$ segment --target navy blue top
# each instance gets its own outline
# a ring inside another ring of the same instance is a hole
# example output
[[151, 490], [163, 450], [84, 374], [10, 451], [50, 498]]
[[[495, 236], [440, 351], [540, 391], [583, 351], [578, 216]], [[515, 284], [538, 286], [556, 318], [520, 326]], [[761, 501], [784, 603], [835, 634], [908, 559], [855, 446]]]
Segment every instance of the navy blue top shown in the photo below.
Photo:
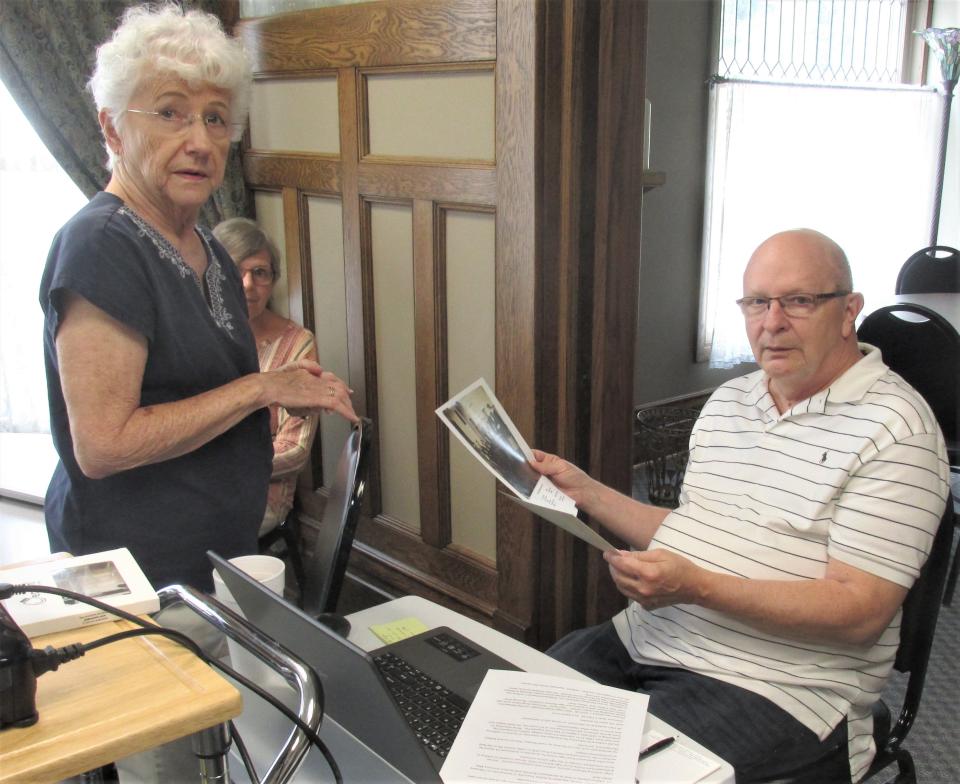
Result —
[[113, 194], [99, 193], [55, 235], [39, 290], [45, 318], [44, 347], [52, 435], [60, 460], [47, 491], [45, 509], [50, 547], [79, 555], [127, 546], [155, 587], [182, 582], [206, 591], [212, 590], [211, 565], [204, 554], [210, 548], [227, 557], [256, 552], [258, 529], [264, 512], [273, 454], [267, 408], [258, 410], [221, 435], [186, 455], [96, 479], [85, 477], [76, 462], [54, 343], [68, 289], [146, 337], [148, 352], [141, 390], [142, 407], [189, 398], [260, 370], [240, 278], [226, 251], [204, 230], [198, 230], [206, 248], [209, 262], [202, 283], [171, 244]]

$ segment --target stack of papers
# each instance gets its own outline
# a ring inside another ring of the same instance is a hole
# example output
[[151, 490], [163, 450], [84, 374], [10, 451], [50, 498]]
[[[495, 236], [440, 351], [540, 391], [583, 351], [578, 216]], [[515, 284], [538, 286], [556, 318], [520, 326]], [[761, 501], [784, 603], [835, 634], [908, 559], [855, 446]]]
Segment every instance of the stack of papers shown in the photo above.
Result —
[[447, 783], [495, 781], [504, 784], [527, 784], [531, 782], [576, 783], [622, 782], [633, 784], [648, 701], [647, 695], [568, 678], [524, 672], [491, 670], [481, 685], [441, 770], [441, 778]]
[[497, 782], [501, 784], [529, 784], [542, 781], [557, 784], [694, 784], [720, 768], [720, 764], [679, 741], [637, 763], [641, 751], [666, 736], [656, 731], [644, 731], [649, 696], [577, 679], [526, 672], [493, 670], [488, 673], [469, 710], [439, 775], [446, 784], [466, 784], [470, 782]]

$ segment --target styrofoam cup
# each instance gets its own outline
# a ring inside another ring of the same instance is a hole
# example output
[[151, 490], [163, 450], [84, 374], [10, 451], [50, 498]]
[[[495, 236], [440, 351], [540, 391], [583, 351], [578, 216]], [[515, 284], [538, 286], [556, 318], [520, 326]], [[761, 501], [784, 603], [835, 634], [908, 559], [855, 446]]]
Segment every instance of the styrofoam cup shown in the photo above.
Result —
[[[252, 577], [277, 594], [282, 595], [284, 587], [285, 563], [282, 559], [273, 556], [256, 554], [236, 557], [228, 561]], [[214, 587], [214, 594], [217, 599], [232, 609], [239, 612], [238, 605], [215, 569], [213, 573]]]
[[[283, 560], [270, 555], [247, 555], [229, 559], [230, 563], [251, 576], [272, 591], [282, 596], [284, 587], [285, 564]], [[230, 662], [235, 669], [252, 680], [273, 691], [287, 687], [283, 678], [237, 643], [228, 638], [227, 643]], [[215, 569], [214, 569], [214, 595], [222, 603], [239, 614], [244, 615]]]

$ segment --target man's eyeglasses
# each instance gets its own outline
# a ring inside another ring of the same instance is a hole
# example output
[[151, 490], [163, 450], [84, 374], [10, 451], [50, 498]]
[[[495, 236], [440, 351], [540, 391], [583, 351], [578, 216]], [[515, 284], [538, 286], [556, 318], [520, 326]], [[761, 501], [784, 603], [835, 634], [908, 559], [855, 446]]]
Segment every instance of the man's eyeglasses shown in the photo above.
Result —
[[270, 268], [262, 267], [255, 267], [255, 268], [239, 271], [243, 279], [247, 274], [251, 275], [254, 283], [261, 286], [268, 285], [274, 281], [274, 276], [273, 272]]
[[170, 108], [155, 111], [127, 108], [126, 112], [143, 115], [154, 118], [158, 121], [158, 127], [171, 136], [183, 134], [196, 121], [200, 120], [211, 138], [221, 140], [230, 136], [234, 127], [219, 112], [208, 112], [201, 114], [186, 114], [176, 109]]
[[770, 308], [773, 301], [777, 301], [785, 314], [790, 317], [797, 318], [809, 317], [823, 301], [846, 296], [852, 292], [846, 291], [837, 291], [837, 292], [813, 294], [800, 293], [775, 297], [744, 297], [735, 301], [746, 317], [757, 317], [763, 315]]

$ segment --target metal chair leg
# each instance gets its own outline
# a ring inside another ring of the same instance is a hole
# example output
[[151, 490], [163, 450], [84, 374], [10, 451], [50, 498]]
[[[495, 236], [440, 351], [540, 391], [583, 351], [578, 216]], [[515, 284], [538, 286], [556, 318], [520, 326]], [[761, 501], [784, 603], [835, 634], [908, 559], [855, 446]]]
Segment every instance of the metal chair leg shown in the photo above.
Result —
[[230, 733], [226, 724], [220, 724], [196, 733], [191, 738], [193, 750], [199, 762], [201, 784], [229, 784], [230, 780], [228, 766], [228, 752], [231, 742]]
[[960, 543], [958, 543], [953, 555], [951, 567], [947, 578], [945, 590], [942, 602], [944, 606], [951, 606], [952, 601], [958, 580], [958, 574], [960, 574]]

